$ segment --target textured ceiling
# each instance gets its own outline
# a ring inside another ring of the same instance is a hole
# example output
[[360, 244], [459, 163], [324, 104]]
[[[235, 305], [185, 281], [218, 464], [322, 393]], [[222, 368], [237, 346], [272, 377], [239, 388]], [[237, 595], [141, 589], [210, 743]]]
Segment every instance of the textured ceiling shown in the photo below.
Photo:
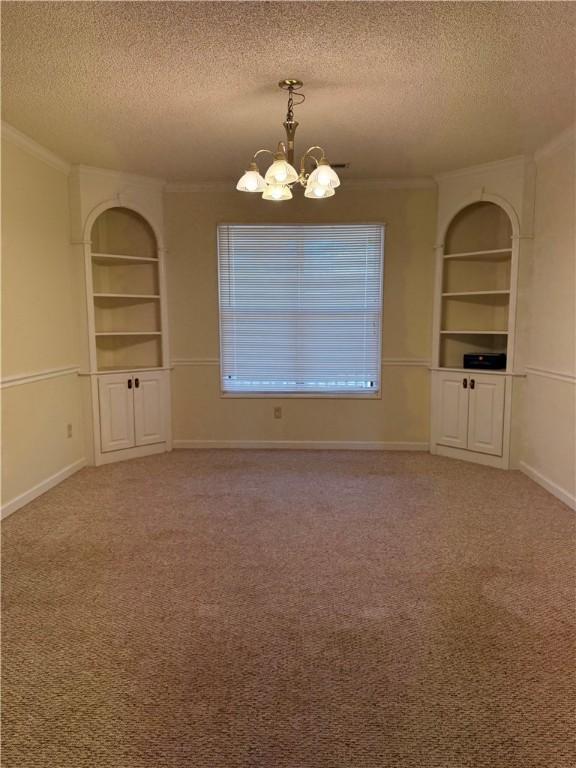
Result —
[[273, 145], [282, 138], [286, 99], [275, 83], [284, 76], [304, 79], [307, 102], [295, 111], [298, 120], [297, 149], [320, 142], [333, 162], [351, 162], [348, 178], [368, 178], [421, 176], [532, 151], [568, 126], [574, 120], [574, 40], [576, 4], [555, 2], [9, 2], [2, 3], [3, 116], [8, 122], [69, 161], [181, 180], [224, 180], [238, 175], [258, 147]]

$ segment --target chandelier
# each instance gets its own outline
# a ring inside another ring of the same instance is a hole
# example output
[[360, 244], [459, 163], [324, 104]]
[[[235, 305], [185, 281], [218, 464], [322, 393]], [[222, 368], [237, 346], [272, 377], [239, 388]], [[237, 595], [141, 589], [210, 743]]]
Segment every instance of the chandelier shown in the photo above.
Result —
[[[254, 155], [248, 169], [239, 180], [236, 189], [243, 192], [261, 193], [263, 199], [278, 201], [292, 199], [292, 186], [299, 185], [305, 188], [305, 198], [322, 199], [335, 195], [334, 189], [340, 185], [339, 177], [326, 159], [324, 151], [321, 146], [312, 146], [301, 156], [299, 173], [294, 166], [294, 136], [299, 123], [294, 120], [294, 97], [298, 98], [297, 104], [304, 103], [305, 95], [299, 92], [303, 86], [302, 81], [294, 79], [284, 79], [278, 83], [279, 87], [288, 92], [288, 102], [286, 118], [283, 124], [286, 132], [286, 142], [279, 142], [276, 152], [266, 149], [259, 149]], [[263, 153], [271, 154], [274, 160], [263, 177], [260, 173], [256, 158]]]

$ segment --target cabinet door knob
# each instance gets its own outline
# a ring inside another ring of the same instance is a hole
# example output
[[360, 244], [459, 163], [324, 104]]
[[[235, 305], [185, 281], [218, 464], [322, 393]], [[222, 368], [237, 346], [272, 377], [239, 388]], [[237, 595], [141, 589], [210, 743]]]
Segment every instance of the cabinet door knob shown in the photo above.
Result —
[[476, 380], [472, 379], [470, 381], [470, 388], [473, 389], [475, 388], [475, 381]]
[[465, 377], [462, 382], [462, 385], [464, 389], [466, 389], [468, 385], [468, 381]]
[[131, 389], [132, 387], [132, 380], [130, 377], [127, 382], [128, 389]]
[[135, 387], [138, 388], [139, 388], [139, 379], [137, 376], [135, 379]]

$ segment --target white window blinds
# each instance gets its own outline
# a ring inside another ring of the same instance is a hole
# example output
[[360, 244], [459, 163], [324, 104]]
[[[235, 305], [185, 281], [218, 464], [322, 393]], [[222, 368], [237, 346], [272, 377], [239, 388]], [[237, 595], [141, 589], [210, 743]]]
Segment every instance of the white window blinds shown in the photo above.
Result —
[[225, 393], [310, 393], [314, 394], [377, 393], [380, 387], [380, 357], [383, 255], [383, 224], [351, 225], [219, 225], [218, 232], [221, 367], [221, 388]]

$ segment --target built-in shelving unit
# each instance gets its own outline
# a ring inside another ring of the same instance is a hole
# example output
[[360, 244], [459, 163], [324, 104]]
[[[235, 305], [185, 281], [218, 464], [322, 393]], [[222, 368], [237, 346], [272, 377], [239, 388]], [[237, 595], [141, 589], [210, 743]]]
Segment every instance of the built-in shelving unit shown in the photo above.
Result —
[[158, 368], [162, 366], [162, 323], [159, 260], [156, 239], [152, 228], [144, 218], [130, 208], [112, 207], [103, 211], [94, 223], [91, 234], [92, 290], [96, 368], [99, 372], [108, 371]]
[[512, 402], [522, 388], [522, 373], [517, 370], [516, 317], [517, 286], [520, 255], [530, 251], [531, 210], [530, 197], [525, 197], [525, 184], [533, 172], [522, 158], [505, 163], [472, 168], [438, 177], [438, 224], [434, 305], [430, 411], [431, 415], [430, 444], [432, 453], [455, 459], [474, 462], [506, 470], [511, 462]]
[[502, 207], [490, 202], [480, 201], [463, 208], [452, 220], [446, 232], [441, 259], [438, 335], [436, 342], [436, 365], [440, 368], [464, 370], [464, 355], [468, 353], [509, 353], [512, 312], [512, 232], [510, 219]]
[[72, 245], [74, 256], [83, 263], [85, 291], [85, 310], [80, 317], [81, 330], [87, 342], [81, 350], [81, 393], [84, 411], [92, 416], [86, 448], [87, 462], [98, 465], [170, 451], [172, 447], [170, 364], [164, 266], [163, 225], [163, 181], [84, 166], [73, 166], [70, 175]]

